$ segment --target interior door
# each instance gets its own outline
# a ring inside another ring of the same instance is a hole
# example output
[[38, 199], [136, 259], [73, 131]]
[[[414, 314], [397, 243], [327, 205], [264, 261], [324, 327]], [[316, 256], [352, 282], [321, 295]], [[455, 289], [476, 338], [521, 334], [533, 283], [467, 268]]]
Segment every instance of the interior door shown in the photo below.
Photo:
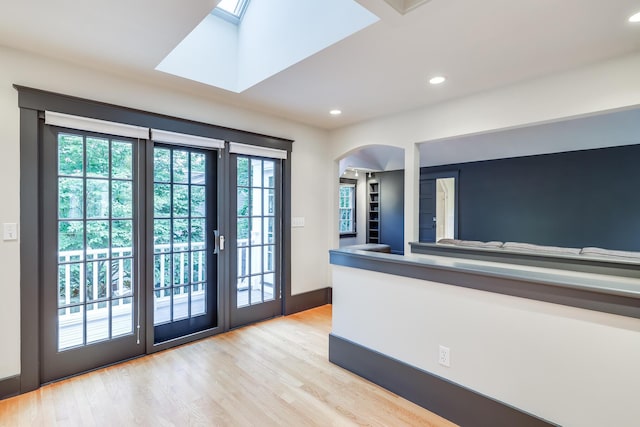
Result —
[[140, 334], [143, 318], [139, 315], [145, 306], [140, 297], [141, 271], [139, 263], [141, 258], [137, 220], [145, 196], [139, 192], [138, 161], [142, 147], [134, 140], [112, 136], [44, 126], [42, 153], [43, 171], [42, 219], [43, 225], [41, 339], [41, 382], [47, 382], [135, 356], [144, 353], [144, 337]]
[[153, 185], [154, 189], [153, 238], [154, 265], [153, 298], [154, 343], [159, 343], [216, 327], [218, 323], [217, 259], [214, 234], [217, 227], [217, 151], [166, 145], [154, 144]]
[[421, 179], [420, 184], [419, 217], [419, 242], [436, 242], [436, 179]]
[[282, 314], [281, 277], [281, 160], [275, 159], [233, 154], [230, 158], [231, 190], [231, 206], [236, 206], [229, 232], [230, 270], [230, 289], [229, 308], [230, 328], [273, 317]]

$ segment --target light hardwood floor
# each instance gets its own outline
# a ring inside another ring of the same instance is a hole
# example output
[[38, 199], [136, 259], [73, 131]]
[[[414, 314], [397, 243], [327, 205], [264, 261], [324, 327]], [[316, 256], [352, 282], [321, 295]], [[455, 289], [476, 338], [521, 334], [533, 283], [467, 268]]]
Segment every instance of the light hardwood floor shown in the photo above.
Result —
[[331, 327], [331, 306], [327, 305], [291, 316], [274, 319], [160, 353], [144, 357], [45, 386], [36, 391], [0, 402], [0, 426], [7, 426], [192, 426], [335, 426], [365, 425], [378, 426], [452, 426], [453, 424], [398, 396], [328, 362], [328, 337]]

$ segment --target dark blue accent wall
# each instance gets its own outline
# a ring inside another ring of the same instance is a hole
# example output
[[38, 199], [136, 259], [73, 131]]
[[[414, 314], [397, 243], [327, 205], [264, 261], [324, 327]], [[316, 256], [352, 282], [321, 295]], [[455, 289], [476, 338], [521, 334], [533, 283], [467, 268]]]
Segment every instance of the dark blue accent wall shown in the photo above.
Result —
[[640, 145], [627, 146], [458, 164], [444, 166], [421, 168], [421, 174], [449, 170], [459, 170], [459, 238], [467, 240], [498, 240], [571, 247], [596, 246], [611, 249], [640, 251]]
[[380, 243], [390, 245], [391, 252], [397, 254], [404, 254], [404, 170], [397, 171], [377, 172], [376, 177], [380, 185]]

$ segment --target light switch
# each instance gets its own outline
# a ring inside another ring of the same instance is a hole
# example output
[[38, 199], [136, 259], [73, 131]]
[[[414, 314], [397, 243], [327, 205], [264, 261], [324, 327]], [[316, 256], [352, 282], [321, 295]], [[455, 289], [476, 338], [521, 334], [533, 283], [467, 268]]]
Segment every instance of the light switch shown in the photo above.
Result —
[[305, 218], [303, 217], [292, 217], [292, 227], [304, 227], [305, 225]]
[[16, 223], [4, 223], [3, 226], [3, 240], [8, 241], [17, 240], [18, 238], [17, 225]]

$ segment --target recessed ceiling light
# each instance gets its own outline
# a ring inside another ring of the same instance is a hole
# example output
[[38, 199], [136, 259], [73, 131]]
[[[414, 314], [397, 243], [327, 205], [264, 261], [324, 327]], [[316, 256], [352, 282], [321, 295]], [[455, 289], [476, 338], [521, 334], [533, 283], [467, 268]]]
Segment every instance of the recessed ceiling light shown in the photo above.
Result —
[[635, 23], [640, 22], [640, 12], [637, 13], [631, 16], [628, 20], [630, 22]]
[[341, 115], [342, 113], [342, 111], [338, 109], [332, 109], [334, 110], [330, 110], [329, 114], [335, 116]]
[[445, 77], [441, 76], [435, 76], [429, 80], [429, 83], [433, 85], [437, 85], [443, 83], [446, 79]]

